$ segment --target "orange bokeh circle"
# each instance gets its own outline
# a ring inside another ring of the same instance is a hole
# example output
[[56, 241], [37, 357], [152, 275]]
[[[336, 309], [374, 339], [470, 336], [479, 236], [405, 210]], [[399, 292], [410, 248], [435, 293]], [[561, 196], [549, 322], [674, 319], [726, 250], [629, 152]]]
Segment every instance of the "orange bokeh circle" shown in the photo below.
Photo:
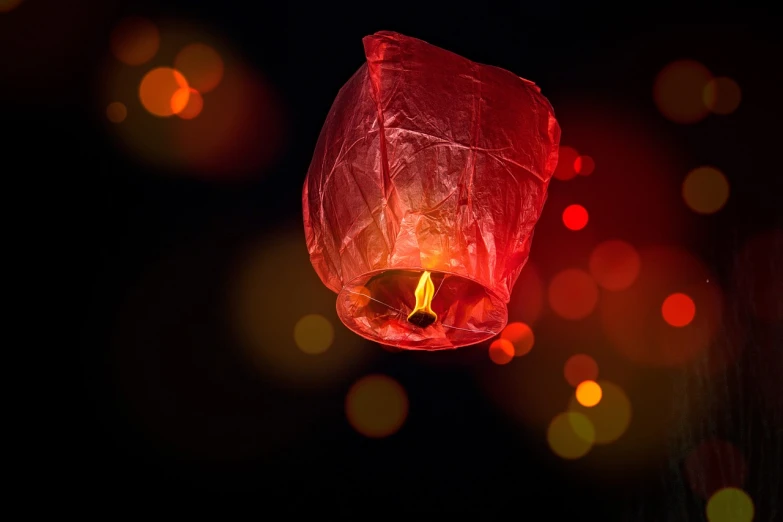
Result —
[[159, 67], [150, 71], [143, 77], [139, 89], [140, 101], [147, 111], [156, 116], [163, 117], [168, 117], [184, 110], [188, 103], [190, 95], [190, 89], [186, 78], [176, 69], [165, 67]]

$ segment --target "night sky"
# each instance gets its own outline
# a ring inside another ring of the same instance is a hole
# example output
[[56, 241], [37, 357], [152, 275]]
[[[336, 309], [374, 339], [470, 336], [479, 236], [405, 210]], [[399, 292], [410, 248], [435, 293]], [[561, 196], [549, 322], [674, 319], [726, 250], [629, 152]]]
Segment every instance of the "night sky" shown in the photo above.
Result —
[[[41, 281], [53, 280], [33, 313], [36, 329], [57, 339], [45, 342], [34, 333], [23, 346], [63, 380], [45, 394], [45, 434], [38, 446], [48, 456], [41, 472], [70, 505], [147, 506], [160, 499], [188, 506], [205, 498], [248, 498], [257, 506], [251, 516], [275, 518], [301, 512], [374, 517], [398, 510], [410, 515], [468, 515], [481, 519], [643, 521], [706, 520], [705, 506], [686, 464], [692, 451], [704, 442], [724, 441], [738, 460], [719, 458], [696, 474], [743, 489], [755, 504], [755, 521], [782, 521], [783, 418], [779, 374], [783, 367], [781, 168], [781, 18], [762, 8], [690, 6], [687, 2], [598, 8], [594, 3], [367, 3], [354, 5], [223, 1], [28, 0], [0, 17], [0, 95], [6, 175], [30, 182], [30, 191], [6, 195], [27, 207], [17, 217], [44, 264]], [[337, 320], [333, 293], [320, 282], [308, 259], [302, 222], [301, 190], [322, 125], [338, 91], [364, 62], [362, 38], [381, 30], [399, 31], [483, 64], [496, 65], [537, 83], [554, 108], [565, 145], [596, 161], [593, 174], [552, 180], [529, 260], [511, 300], [508, 319], [531, 324], [536, 340], [531, 353], [501, 366], [488, 357], [489, 342], [455, 351], [416, 353], [389, 350], [356, 336]], [[589, 354], [601, 367], [600, 375], [624, 389], [634, 410], [627, 433], [578, 460], [561, 459], [547, 445], [547, 424], [566, 407], [575, 390], [563, 380], [563, 363], [575, 353]], [[171, 66], [176, 46], [194, 40], [212, 44], [226, 63], [223, 82], [204, 96], [204, 112], [191, 120], [147, 115], [137, 96], [140, 79], [151, 67]], [[642, 255], [641, 286], [624, 296], [603, 290], [594, 313], [573, 321], [558, 316], [546, 291], [559, 272], [575, 267], [586, 270], [592, 248], [607, 239], [622, 239]], [[741, 103], [731, 114], [710, 114], [688, 124], [668, 120], [652, 94], [657, 76], [671, 61], [697, 60], [715, 76], [732, 78], [741, 89]], [[363, 436], [346, 420], [346, 395], [357, 380], [372, 373], [389, 376], [403, 387], [410, 408], [399, 431], [381, 439]], [[657, 336], [661, 302], [644, 299], [672, 281], [690, 289], [698, 314], [711, 309], [708, 348], [658, 359], [668, 334]], [[129, 15], [150, 19], [161, 31], [160, 51], [148, 63], [125, 67], [111, 53], [112, 30]], [[731, 189], [726, 205], [713, 215], [696, 214], [682, 201], [682, 182], [689, 170], [710, 165], [724, 173]], [[318, 356], [299, 353], [291, 332], [305, 314], [322, 314], [334, 327], [334, 342]], [[627, 314], [637, 348], [615, 349], [616, 339], [602, 327], [608, 309]], [[591, 215], [584, 230], [567, 230], [560, 216], [570, 204], [582, 204]], [[691, 261], [652, 263], [659, 245], [675, 248]], [[125, 122], [107, 121], [107, 104], [118, 101], [128, 108]]]

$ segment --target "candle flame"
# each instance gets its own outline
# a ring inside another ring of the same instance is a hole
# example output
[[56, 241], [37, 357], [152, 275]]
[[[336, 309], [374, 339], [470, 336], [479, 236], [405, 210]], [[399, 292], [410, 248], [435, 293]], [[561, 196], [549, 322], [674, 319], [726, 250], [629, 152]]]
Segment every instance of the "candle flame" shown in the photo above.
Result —
[[431, 273], [428, 271], [424, 271], [421, 276], [414, 293], [416, 301], [415, 307], [406, 320], [415, 325], [424, 328], [434, 323], [437, 319], [437, 314], [432, 310], [431, 305], [435, 292], [435, 288], [431, 278]]

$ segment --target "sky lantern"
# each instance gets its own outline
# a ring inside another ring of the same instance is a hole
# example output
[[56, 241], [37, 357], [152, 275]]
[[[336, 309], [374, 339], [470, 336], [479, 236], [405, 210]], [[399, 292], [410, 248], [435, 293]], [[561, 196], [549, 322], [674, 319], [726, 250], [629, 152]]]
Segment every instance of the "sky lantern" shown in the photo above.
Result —
[[499, 334], [508, 321], [507, 306], [515, 282], [527, 260], [535, 227], [547, 196], [547, 188], [557, 163], [560, 130], [551, 106], [535, 84], [503, 69], [476, 63], [422, 41], [385, 30], [363, 39], [366, 61], [339, 92], [322, 129], [304, 185], [303, 210], [306, 239], [312, 264], [324, 284], [337, 293], [337, 312], [342, 322], [355, 333], [376, 342], [404, 349], [434, 350], [473, 345]]

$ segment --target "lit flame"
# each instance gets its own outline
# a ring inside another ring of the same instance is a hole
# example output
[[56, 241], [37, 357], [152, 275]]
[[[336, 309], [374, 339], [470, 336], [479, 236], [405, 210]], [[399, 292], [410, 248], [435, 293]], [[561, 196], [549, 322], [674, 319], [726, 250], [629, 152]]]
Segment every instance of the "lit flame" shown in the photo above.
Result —
[[414, 293], [416, 301], [415, 307], [407, 319], [411, 323], [423, 328], [427, 327], [437, 320], [437, 314], [431, 309], [431, 303], [435, 293], [435, 288], [431, 278], [431, 273], [428, 271], [424, 271], [421, 276]]

